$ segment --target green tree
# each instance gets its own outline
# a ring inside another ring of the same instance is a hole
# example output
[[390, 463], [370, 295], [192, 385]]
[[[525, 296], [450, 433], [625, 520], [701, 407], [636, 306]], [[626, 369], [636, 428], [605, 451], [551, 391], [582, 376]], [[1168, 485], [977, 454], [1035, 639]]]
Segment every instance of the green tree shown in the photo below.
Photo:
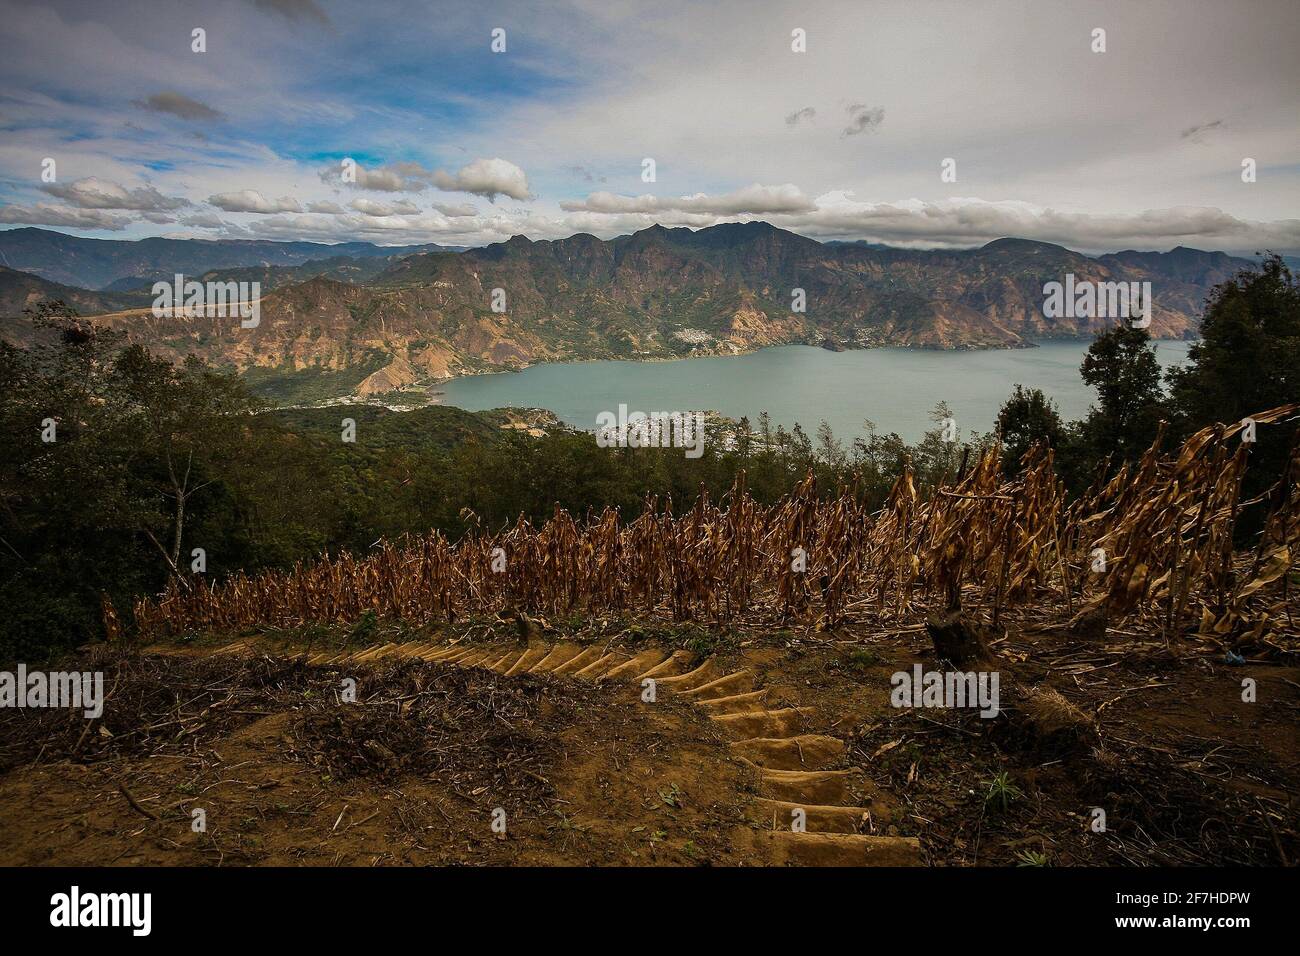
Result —
[[1160, 421], [1165, 413], [1165, 397], [1161, 385], [1161, 373], [1150, 338], [1145, 330], [1118, 324], [1099, 335], [1088, 350], [1080, 369], [1083, 380], [1097, 390], [1099, 400], [1082, 423], [1079, 430], [1085, 458], [1098, 461], [1110, 456], [1114, 463], [1135, 460], [1148, 448], [1157, 435]]
[[[132, 344], [115, 357], [110, 383], [123, 427], [129, 431], [135, 476], [150, 489], [143, 494], [157, 497], [163, 505], [139, 529], [163, 556], [171, 573], [185, 580], [180, 565], [188, 509], [194, 497], [218, 480], [217, 464], [238, 454], [248, 415], [259, 407], [239, 378], [211, 367], [192, 355], [179, 366], [154, 355], [142, 346]], [[159, 511], [167, 515], [165, 542], [156, 535]]]
[[1009, 476], [1018, 472], [1022, 458], [1035, 442], [1046, 442], [1049, 447], [1059, 450], [1066, 440], [1067, 431], [1054, 402], [1040, 389], [1028, 389], [1017, 383], [1012, 394], [1001, 408], [997, 420], [997, 430], [1004, 446], [1003, 471]]
[[[1187, 365], [1168, 372], [1172, 413], [1177, 430], [1182, 437], [1215, 422], [1235, 423], [1252, 414], [1300, 401], [1300, 284], [1278, 255], [1269, 255], [1254, 269], [1245, 270], [1212, 290], [1200, 325], [1201, 339], [1190, 347]], [[1242, 493], [1249, 499], [1268, 489], [1281, 478], [1300, 429], [1295, 421], [1259, 427]], [[1240, 532], [1244, 536], [1258, 529], [1264, 516], [1257, 508], [1244, 516]]]
[[1167, 375], [1174, 419], [1180, 433], [1186, 435], [1216, 421], [1234, 423], [1248, 415], [1286, 404], [1300, 402], [1300, 284], [1278, 255], [1267, 256], [1257, 269], [1245, 270], [1212, 290], [1200, 326], [1201, 339], [1190, 347], [1186, 366], [1172, 368]]
[[[7, 451], [0, 459], [0, 604], [8, 610], [0, 618], [0, 655], [33, 659], [94, 636], [99, 630], [101, 593], [107, 593], [122, 611], [136, 594], [158, 589], [176, 563], [187, 514], [203, 488], [219, 499], [230, 497], [211, 478], [217, 457], [243, 423], [234, 413], [252, 408], [237, 378], [191, 362], [179, 370], [137, 348], [122, 349], [122, 337], [84, 321], [62, 303], [48, 303], [30, 313], [37, 329], [33, 346], [22, 350], [0, 342], [0, 437]], [[151, 552], [150, 539], [168, 556], [164, 564]], [[163, 548], [156, 535], [169, 530], [170, 550]]]
[[148, 560], [135, 529], [149, 510], [132, 485], [127, 431], [117, 413], [108, 374], [121, 337], [83, 322], [62, 302], [44, 303], [28, 313], [35, 326], [35, 343], [23, 350], [0, 342], [0, 437], [6, 452], [0, 456], [0, 607], [0, 657], [40, 658], [51, 648], [84, 640], [97, 629], [100, 591], [109, 592], [117, 601], [158, 582], [147, 570]]

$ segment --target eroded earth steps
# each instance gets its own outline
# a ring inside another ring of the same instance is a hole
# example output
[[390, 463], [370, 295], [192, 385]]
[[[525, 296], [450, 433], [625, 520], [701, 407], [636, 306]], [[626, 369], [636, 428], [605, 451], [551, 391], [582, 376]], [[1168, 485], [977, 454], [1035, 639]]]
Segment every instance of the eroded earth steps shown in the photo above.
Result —
[[[689, 651], [646, 650], [635, 654], [564, 642], [553, 644], [467, 645], [436, 642], [386, 643], [358, 651], [312, 653], [307, 663], [319, 666], [371, 663], [386, 659], [410, 658], [452, 666], [484, 668], [509, 677], [528, 672], [595, 682], [625, 681], [643, 688], [652, 679], [657, 694], [680, 695], [722, 728], [734, 757], [755, 770], [762, 793], [747, 810], [758, 829], [736, 829], [736, 839], [765, 842], [759, 849], [774, 863], [833, 866], [909, 866], [923, 863], [919, 841], [912, 837], [886, 836], [871, 832], [887, 821], [888, 803], [859, 770], [831, 769], [840, 762], [846, 745], [836, 737], [803, 732], [815, 709], [795, 706], [768, 707], [768, 694], [750, 668], [728, 670], [715, 655], [699, 659]], [[259, 653], [264, 649], [255, 638], [219, 647], [215, 653]], [[175, 649], [159, 646], [149, 652], [168, 653]]]

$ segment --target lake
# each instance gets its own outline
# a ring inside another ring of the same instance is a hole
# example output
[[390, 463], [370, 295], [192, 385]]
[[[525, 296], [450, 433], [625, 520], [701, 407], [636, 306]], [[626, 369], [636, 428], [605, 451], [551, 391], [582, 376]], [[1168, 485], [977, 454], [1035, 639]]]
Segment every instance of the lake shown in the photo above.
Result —
[[[440, 402], [472, 411], [508, 406], [548, 408], [567, 424], [594, 431], [597, 413], [626, 404], [632, 412], [712, 410], [732, 418], [747, 416], [755, 426], [760, 412], [768, 411], [774, 426], [800, 424], [812, 439], [821, 420], [828, 421], [837, 437], [847, 442], [863, 434], [863, 421], [870, 419], [881, 433], [895, 432], [912, 443], [933, 425], [929, 414], [937, 402], [946, 400], [962, 433], [991, 431], [998, 411], [1016, 384], [1041, 388], [1054, 399], [1064, 419], [1081, 418], [1095, 399], [1095, 391], [1083, 383], [1077, 370], [1091, 341], [1051, 341], [1032, 349], [949, 351], [884, 348], [838, 352], [802, 345], [773, 347], [738, 356], [705, 357], [655, 362], [605, 361], [541, 364], [520, 372], [472, 376], [445, 382]], [[1190, 342], [1160, 341], [1156, 343], [1158, 361], [1165, 367], [1185, 361]]]

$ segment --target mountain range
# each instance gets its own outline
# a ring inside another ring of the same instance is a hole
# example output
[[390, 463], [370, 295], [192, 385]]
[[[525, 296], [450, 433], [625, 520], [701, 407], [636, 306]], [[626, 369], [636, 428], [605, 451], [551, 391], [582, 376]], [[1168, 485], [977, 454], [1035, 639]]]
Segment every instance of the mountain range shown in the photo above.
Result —
[[264, 240], [215, 240], [152, 238], [137, 240], [113, 240], [82, 238], [32, 227], [0, 231], [0, 266], [32, 273], [54, 282], [93, 290], [124, 291], [146, 287], [158, 279], [169, 280], [177, 272], [190, 276], [217, 269], [247, 266], [296, 266], [311, 260], [344, 257], [357, 259], [393, 257], [412, 253], [460, 248], [426, 244], [384, 248], [365, 241], [334, 244]]
[[[806, 343], [835, 349], [889, 345], [935, 348], [1028, 347], [1035, 339], [1090, 336], [1114, 320], [1045, 317], [1043, 285], [1072, 274], [1077, 282], [1150, 282], [1155, 306], [1150, 332], [1160, 338], [1191, 337], [1209, 288], [1252, 264], [1249, 260], [1181, 247], [1165, 253], [1127, 251], [1091, 257], [1049, 243], [1005, 238], [971, 250], [905, 250], [860, 243], [822, 243], [758, 221], [699, 229], [652, 227], [607, 241], [585, 234], [538, 242], [519, 236], [481, 248], [453, 251], [441, 247], [150, 239], [133, 242], [79, 239], [37, 229], [0, 231], [0, 252], [11, 267], [0, 272], [0, 333], [21, 343], [28, 335], [18, 315], [41, 297], [61, 298], [139, 341], [171, 357], [191, 353], [256, 373], [260, 380], [329, 376], [333, 388], [366, 394], [467, 373], [517, 368], [541, 361], [601, 358], [656, 358], [741, 352], [768, 345]], [[206, 279], [261, 281], [261, 324], [245, 331], [235, 319], [152, 316], [147, 292], [131, 292], [177, 272]], [[796, 290], [803, 290], [805, 311], [796, 311]]]

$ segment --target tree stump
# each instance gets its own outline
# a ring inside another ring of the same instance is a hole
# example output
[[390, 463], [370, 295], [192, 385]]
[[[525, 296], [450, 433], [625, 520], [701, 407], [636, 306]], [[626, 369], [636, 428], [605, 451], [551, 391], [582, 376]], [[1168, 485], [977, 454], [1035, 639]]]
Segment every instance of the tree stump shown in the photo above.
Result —
[[988, 662], [994, 659], [982, 629], [965, 620], [959, 612], [952, 612], [942, 615], [932, 615], [927, 621], [926, 627], [933, 644], [936, 656], [939, 660], [958, 665], [973, 661]]

